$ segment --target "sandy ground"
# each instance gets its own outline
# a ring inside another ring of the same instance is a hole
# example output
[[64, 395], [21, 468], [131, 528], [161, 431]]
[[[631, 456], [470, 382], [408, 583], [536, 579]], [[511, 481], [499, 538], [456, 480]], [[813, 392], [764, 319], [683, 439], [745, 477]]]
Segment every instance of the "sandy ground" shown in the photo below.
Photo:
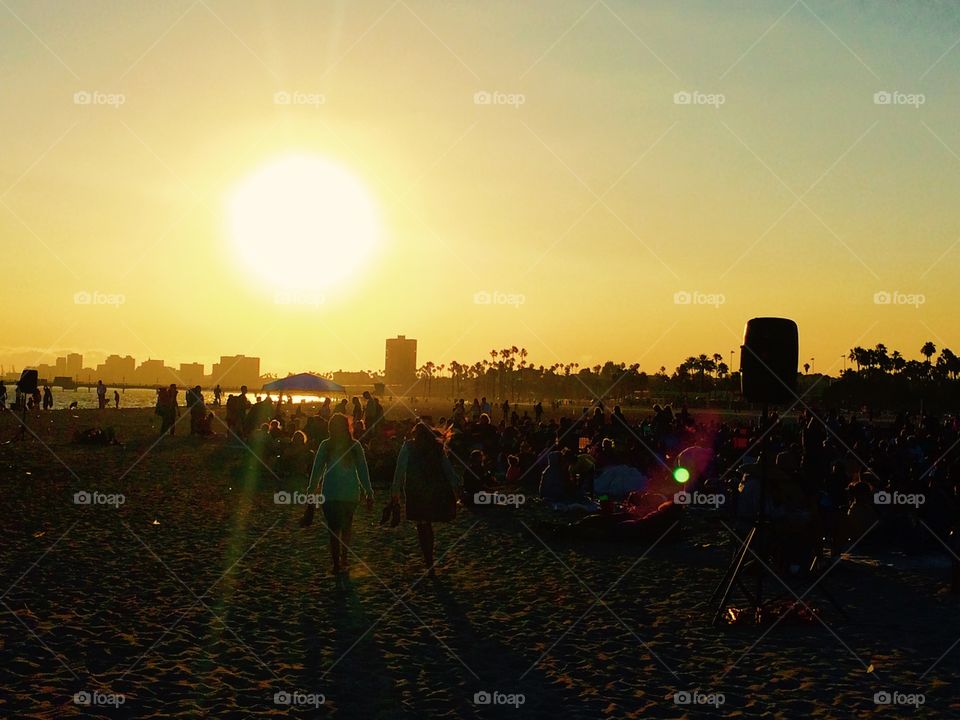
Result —
[[[36, 436], [17, 442], [13, 417], [0, 415], [0, 484], [4, 522], [0, 531], [0, 717], [258, 718], [263, 717], [409, 718], [564, 717], [579, 718], [808, 717], [957, 717], [960, 656], [957, 598], [946, 593], [946, 572], [841, 561], [823, 582], [851, 616], [844, 620], [815, 589], [806, 597], [826, 624], [786, 622], [772, 627], [711, 627], [708, 599], [731, 552], [731, 539], [719, 521], [688, 512], [675, 531], [654, 546], [561, 540], [543, 530], [550, 513], [536, 504], [461, 514], [437, 531], [443, 570], [437, 580], [423, 578], [412, 526], [384, 529], [377, 525], [385, 487], [373, 513], [358, 512], [353, 543], [353, 580], [348, 591], [334, 590], [322, 526], [299, 528], [299, 509], [273, 503], [274, 491], [301, 488], [301, 482], [273, 478], [243, 449], [220, 439], [157, 438], [154, 414], [143, 410], [51, 412], [29, 420]], [[69, 442], [73, 430], [103, 423], [117, 427], [123, 447], [84, 447]], [[924, 694], [924, 707], [875, 705], [874, 694], [881, 691]], [[677, 705], [675, 692], [722, 693], [723, 705]], [[123, 494], [122, 506], [74, 504], [74, 493]], [[475, 694], [485, 690], [503, 701], [522, 693], [523, 705], [475, 703]], [[124, 699], [121, 706], [75, 704], [73, 694], [86, 692], [99, 704]]]

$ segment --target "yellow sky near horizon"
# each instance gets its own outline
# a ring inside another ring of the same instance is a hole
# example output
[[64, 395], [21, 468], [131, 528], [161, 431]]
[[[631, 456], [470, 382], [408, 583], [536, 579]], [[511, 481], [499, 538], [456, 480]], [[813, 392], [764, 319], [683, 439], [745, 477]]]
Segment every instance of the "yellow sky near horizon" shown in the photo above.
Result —
[[[759, 314], [792, 316], [800, 325], [801, 361], [815, 356], [817, 370], [837, 372], [849, 347], [881, 343], [916, 358], [925, 339], [956, 348], [960, 224], [954, 208], [960, 181], [960, 108], [952, 82], [960, 63], [960, 12], [946, 3], [905, 3], [895, 7], [820, 2], [552, 3], [549, 7], [508, 3], [358, 2], [345, 3], [107, 2], [8, 2], [0, 11], [0, 78], [5, 102], [0, 108], [0, 231], [8, 267], [0, 294], [7, 309], [0, 358], [5, 363], [47, 362], [65, 349], [84, 351], [90, 365], [109, 352], [209, 364], [223, 354], [259, 355], [269, 372], [383, 368], [383, 339], [400, 333], [420, 340], [420, 360], [476, 362], [494, 347], [524, 346], [535, 364], [637, 362], [650, 373], [695, 354], [737, 349], [744, 321]], [[272, 161], [292, 154], [334, 161], [366, 186], [381, 229], [379, 248], [350, 279], [327, 288], [320, 265], [313, 303], [277, 304], [286, 281], [243, 266], [226, 227], [230, 189]], [[123, 296], [121, 305], [75, 304], [77, 292]], [[316, 100], [314, 104], [277, 104], [277, 93]], [[485, 105], [481, 93], [503, 93]]]

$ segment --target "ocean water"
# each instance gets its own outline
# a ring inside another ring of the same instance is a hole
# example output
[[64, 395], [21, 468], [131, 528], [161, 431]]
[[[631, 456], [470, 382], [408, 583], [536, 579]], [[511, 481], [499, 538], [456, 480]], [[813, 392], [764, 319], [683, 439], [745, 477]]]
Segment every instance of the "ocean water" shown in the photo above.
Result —
[[[94, 408], [98, 406], [96, 390], [84, 388], [73, 390], [62, 390], [53, 387], [54, 409], [67, 409], [74, 400], [79, 408]], [[129, 388], [120, 390], [120, 408], [133, 408], [154, 407], [156, 403], [156, 389]], [[313, 395], [293, 395], [294, 403], [305, 402], [321, 402], [323, 397]], [[108, 386], [107, 393], [108, 407], [114, 408], [113, 392], [115, 388]], [[204, 401], [209, 405], [213, 404], [213, 391], [203, 391]], [[178, 405], [185, 406], [185, 393], [181, 389], [178, 394]], [[14, 400], [14, 388], [8, 384], [8, 404]], [[247, 397], [253, 402], [256, 398], [256, 393], [248, 392]], [[225, 391], [221, 401], [224, 405], [230, 392]], [[271, 398], [275, 402], [279, 397], [272, 393]], [[332, 398], [333, 403], [339, 402], [340, 397]], [[235, 395], [239, 391], [233, 391]], [[261, 396], [266, 394], [261, 392]]]

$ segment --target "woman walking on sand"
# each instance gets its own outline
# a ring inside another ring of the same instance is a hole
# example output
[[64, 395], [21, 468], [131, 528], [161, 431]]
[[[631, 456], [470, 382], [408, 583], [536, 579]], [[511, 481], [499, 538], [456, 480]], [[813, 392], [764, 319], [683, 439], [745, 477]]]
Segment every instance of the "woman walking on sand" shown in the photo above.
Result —
[[413, 428], [410, 439], [405, 442], [399, 452], [392, 490], [393, 501], [399, 503], [401, 493], [405, 494], [405, 510], [407, 519], [416, 523], [419, 543], [429, 577], [435, 577], [434, 560], [434, 535], [432, 523], [454, 520], [456, 512], [456, 502], [460, 481], [445, 452], [442, 444], [433, 431], [422, 421]]
[[373, 493], [363, 447], [351, 436], [348, 418], [342, 414], [333, 414], [328, 422], [328, 438], [319, 445], [311, 471], [310, 484], [324, 497], [322, 508], [329, 535], [330, 548], [336, 584], [338, 588], [344, 587], [349, 579], [349, 569], [348, 556], [353, 518], [362, 490], [369, 510], [373, 505]]

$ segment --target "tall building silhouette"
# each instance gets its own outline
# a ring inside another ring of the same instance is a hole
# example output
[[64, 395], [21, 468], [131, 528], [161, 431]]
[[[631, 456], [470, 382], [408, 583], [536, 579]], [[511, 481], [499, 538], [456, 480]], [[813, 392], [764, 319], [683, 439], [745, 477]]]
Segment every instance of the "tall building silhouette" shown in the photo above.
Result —
[[385, 356], [385, 383], [390, 386], [398, 386], [402, 392], [412, 387], [416, 383], [417, 339], [407, 339], [404, 335], [399, 335], [395, 338], [386, 339]]
[[83, 368], [83, 356], [79, 353], [69, 353], [66, 357], [66, 374], [76, 381], [79, 381]]
[[213, 364], [210, 381], [212, 385], [219, 384], [225, 388], [237, 388], [245, 384], [251, 389], [260, 389], [260, 358], [238, 355], [236, 356], [221, 356], [220, 362]]
[[204, 385], [205, 381], [204, 372], [204, 365], [201, 363], [180, 363], [179, 368], [179, 381], [183, 386], [190, 387], [198, 385]]

